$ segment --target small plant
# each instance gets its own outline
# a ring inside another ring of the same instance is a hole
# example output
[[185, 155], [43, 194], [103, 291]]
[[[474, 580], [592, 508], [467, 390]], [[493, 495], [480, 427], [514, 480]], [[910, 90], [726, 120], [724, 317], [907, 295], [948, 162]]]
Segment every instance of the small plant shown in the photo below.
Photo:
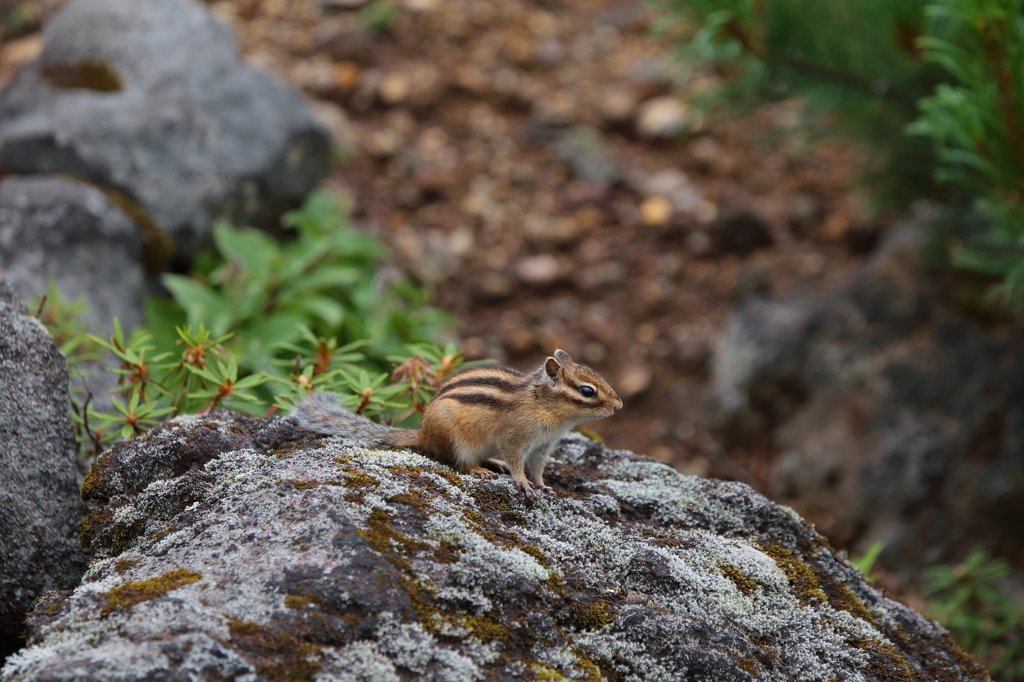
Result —
[[[443, 349], [429, 344], [410, 345], [404, 354], [394, 357], [395, 371], [372, 373], [366, 369], [365, 356], [353, 350], [365, 341], [338, 347], [335, 340], [316, 337], [306, 328], [300, 331], [309, 342], [307, 349], [297, 345], [288, 349], [297, 351], [291, 372], [285, 378], [262, 372], [243, 374], [225, 344], [229, 337], [214, 338], [201, 324], [197, 331], [188, 326], [177, 329], [179, 353], [154, 353], [153, 337], [143, 329], [126, 339], [116, 319], [114, 332], [108, 341], [89, 336], [92, 341], [106, 349], [120, 361], [120, 367], [109, 370], [119, 375], [119, 384], [112, 399], [114, 411], [105, 412], [90, 408], [91, 396], [74, 408], [73, 417], [79, 442], [92, 444], [94, 456], [115, 441], [139, 435], [164, 420], [181, 414], [204, 413], [219, 408], [255, 414], [291, 409], [295, 402], [315, 391], [337, 392], [346, 406], [358, 414], [390, 423], [401, 423], [420, 413], [443, 379], [462, 365], [462, 354], [451, 343]], [[273, 406], [263, 400], [258, 389], [276, 383]]]
[[871, 574], [873, 568], [878, 557], [884, 548], [884, 544], [876, 541], [860, 556], [851, 558], [851, 563], [859, 569], [870, 583], [874, 583], [877, 577]]
[[987, 666], [994, 678], [1003, 682], [1011, 682], [1024, 679], [1024, 602], [1012, 599], [1000, 583], [1012, 571], [1008, 561], [991, 557], [983, 550], [975, 550], [961, 563], [954, 566], [935, 566], [927, 570], [925, 594], [928, 598], [927, 613], [947, 628], [958, 644], [969, 651]]
[[361, 22], [374, 33], [386, 33], [398, 17], [400, 10], [395, 0], [372, 0], [358, 12], [358, 17]]
[[[91, 340], [85, 330], [85, 326], [82, 320], [87, 311], [87, 304], [81, 296], [72, 303], [66, 301], [54, 284], [49, 282], [47, 293], [34, 301], [31, 307], [37, 317], [48, 329], [56, 346], [65, 355], [70, 369], [97, 360], [102, 352], [102, 348]], [[78, 371], [84, 371], [80, 366]]]

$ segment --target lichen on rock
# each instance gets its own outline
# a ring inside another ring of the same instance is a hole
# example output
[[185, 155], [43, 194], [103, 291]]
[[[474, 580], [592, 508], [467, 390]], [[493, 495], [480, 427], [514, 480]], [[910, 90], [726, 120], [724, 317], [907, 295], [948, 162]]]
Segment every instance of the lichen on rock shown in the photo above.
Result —
[[31, 625], [32, 645], [7, 662], [4, 680], [136, 679], [173, 675], [176, 679], [357, 680], [599, 680], [987, 680], [985, 672], [953, 644], [941, 628], [874, 589], [803, 520], [743, 485], [681, 476], [665, 465], [574, 436], [562, 439], [548, 473], [555, 491], [530, 504], [506, 478], [481, 482], [408, 451], [381, 451], [300, 431], [288, 418], [260, 419], [216, 414], [173, 421], [143, 438], [116, 446], [97, 461], [88, 498], [92, 522], [85, 539], [98, 554], [82, 585]]

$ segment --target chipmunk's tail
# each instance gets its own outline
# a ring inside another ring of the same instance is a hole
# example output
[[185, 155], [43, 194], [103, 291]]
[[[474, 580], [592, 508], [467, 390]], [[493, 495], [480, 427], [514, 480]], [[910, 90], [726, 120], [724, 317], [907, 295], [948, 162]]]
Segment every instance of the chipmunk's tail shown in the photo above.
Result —
[[318, 433], [352, 438], [364, 441], [371, 446], [389, 448], [416, 448], [418, 431], [409, 429], [401, 429], [378, 423], [352, 413], [340, 406], [337, 396], [331, 393], [315, 393], [296, 404], [292, 416], [300, 427]]

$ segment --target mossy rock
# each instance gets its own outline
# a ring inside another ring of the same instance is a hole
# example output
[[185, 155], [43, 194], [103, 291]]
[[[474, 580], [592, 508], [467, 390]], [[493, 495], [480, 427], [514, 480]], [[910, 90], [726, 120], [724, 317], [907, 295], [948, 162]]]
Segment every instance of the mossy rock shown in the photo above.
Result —
[[554, 492], [529, 503], [506, 477], [487, 482], [464, 476], [411, 452], [379, 451], [302, 432], [286, 418], [261, 419], [215, 414], [177, 421], [109, 451], [90, 478], [90, 545], [99, 555], [80, 587], [55, 606], [29, 648], [12, 658], [4, 669], [5, 681], [175, 677], [292, 680], [791, 680], [938, 681], [988, 680], [985, 671], [954, 645], [940, 627], [874, 589], [800, 517], [741, 484], [679, 476], [671, 467], [573, 435], [562, 440], [555, 456]]

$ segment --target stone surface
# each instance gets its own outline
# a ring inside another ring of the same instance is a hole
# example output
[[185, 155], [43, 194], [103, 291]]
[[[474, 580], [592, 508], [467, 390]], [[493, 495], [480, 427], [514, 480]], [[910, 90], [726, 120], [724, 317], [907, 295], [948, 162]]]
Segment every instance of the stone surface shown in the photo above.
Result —
[[679, 134], [691, 123], [688, 119], [689, 109], [685, 103], [673, 96], [661, 96], [649, 100], [641, 105], [638, 112], [636, 125], [638, 134], [642, 137], [649, 138], [670, 138]]
[[53, 344], [47, 331], [25, 308], [10, 286], [0, 279], [0, 472], [0, 640], [21, 634], [26, 612], [31, 610], [35, 598], [47, 590], [68, 589], [77, 585], [85, 567], [85, 552], [76, 541], [80, 522], [86, 511], [79, 497], [74, 458], [75, 446], [69, 414], [66, 360]]
[[56, 176], [10, 176], [0, 181], [0, 272], [24, 301], [31, 301], [46, 293], [51, 279], [66, 301], [73, 302], [82, 296], [92, 311], [88, 321], [92, 333], [107, 335], [112, 329], [112, 320], [116, 316], [127, 331], [143, 322], [144, 273], [140, 261], [141, 241], [135, 224], [103, 192], [83, 182]]
[[74, 594], [49, 597], [30, 623], [30, 646], [9, 660], [3, 671], [6, 682], [35, 680], [234, 679], [363, 680], [606, 679], [627, 680], [987, 680], [986, 674], [935, 625], [877, 591], [792, 511], [773, 503], [741, 484], [680, 476], [668, 466], [574, 436], [562, 440], [546, 476], [555, 491], [528, 505], [506, 477], [490, 483], [461, 475], [412, 453], [377, 451], [300, 432], [286, 417], [266, 420], [216, 414], [178, 420], [101, 456], [83, 489], [90, 506], [85, 539], [102, 554]]
[[45, 27], [41, 58], [24, 67], [0, 97], [0, 169], [20, 174], [59, 173], [76, 175], [119, 190], [140, 205], [145, 215], [174, 239], [180, 255], [191, 256], [207, 241], [210, 221], [224, 217], [240, 223], [271, 224], [283, 209], [293, 205], [327, 173], [330, 149], [326, 133], [304, 106], [299, 94], [244, 65], [237, 52], [229, 30], [199, 3], [188, 0], [73, 0]]
[[722, 414], [719, 435], [732, 447], [771, 442], [774, 454], [768, 489], [774, 498], [800, 500], [801, 512], [828, 525], [823, 531], [840, 543], [881, 541], [885, 544], [884, 565], [913, 571], [932, 562], [957, 560], [968, 548], [981, 544], [1003, 555], [1022, 561], [1019, 520], [1024, 512], [1024, 349], [1018, 341], [998, 341], [941, 304], [923, 274], [919, 256], [924, 233], [911, 226], [897, 232], [843, 289], [816, 299], [754, 300], [744, 303], [731, 317], [713, 362], [713, 383]]

